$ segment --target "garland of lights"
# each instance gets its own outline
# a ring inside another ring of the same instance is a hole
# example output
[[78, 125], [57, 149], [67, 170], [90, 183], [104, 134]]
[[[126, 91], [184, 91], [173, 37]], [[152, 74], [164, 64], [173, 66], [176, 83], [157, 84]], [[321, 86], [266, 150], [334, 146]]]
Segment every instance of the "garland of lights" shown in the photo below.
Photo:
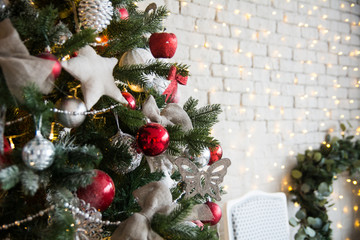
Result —
[[[337, 179], [337, 174], [344, 172], [348, 172], [351, 179], [357, 182], [360, 178], [360, 140], [354, 140], [353, 136], [343, 137], [341, 139], [327, 135], [324, 142], [321, 144], [319, 149], [313, 150], [306, 150], [304, 154], [297, 154], [297, 166], [291, 172], [291, 178], [293, 179], [294, 185], [290, 192], [295, 197], [291, 200], [301, 206], [295, 216], [290, 219], [290, 223], [293, 227], [301, 225], [295, 237], [296, 240], [301, 239], [331, 239], [332, 230], [330, 227], [331, 222], [327, 214], [327, 208], [330, 207], [327, 199], [332, 192], [332, 182]], [[341, 130], [346, 131], [345, 126], [341, 123]]]

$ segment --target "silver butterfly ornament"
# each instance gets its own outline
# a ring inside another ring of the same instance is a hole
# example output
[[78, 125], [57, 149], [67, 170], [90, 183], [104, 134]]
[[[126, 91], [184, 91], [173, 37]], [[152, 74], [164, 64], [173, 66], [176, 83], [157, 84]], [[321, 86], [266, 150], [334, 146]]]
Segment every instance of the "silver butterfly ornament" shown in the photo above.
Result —
[[204, 197], [206, 193], [218, 201], [221, 201], [220, 190], [219, 186], [223, 181], [223, 179], [227, 172], [227, 168], [231, 165], [230, 159], [224, 158], [216, 162], [211, 165], [205, 170], [199, 170], [197, 166], [191, 161], [188, 158], [180, 157], [175, 160], [175, 164], [178, 168], [183, 180], [186, 185], [186, 197], [190, 198], [198, 194]]

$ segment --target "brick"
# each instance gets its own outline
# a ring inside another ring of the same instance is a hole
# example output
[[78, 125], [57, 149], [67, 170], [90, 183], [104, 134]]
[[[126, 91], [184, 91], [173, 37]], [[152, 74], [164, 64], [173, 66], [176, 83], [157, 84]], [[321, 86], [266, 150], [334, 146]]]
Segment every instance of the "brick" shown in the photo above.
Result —
[[316, 108], [318, 103], [317, 102], [317, 98], [313, 97], [295, 97], [295, 107], [298, 108]]
[[228, 6], [228, 10], [239, 10], [240, 12], [240, 14], [244, 14], [248, 13], [254, 16], [256, 13], [256, 4], [250, 3], [251, 2], [239, 1], [229, 1]]
[[272, 20], [282, 21], [283, 19], [283, 11], [281, 10], [270, 7], [269, 6], [257, 5], [256, 8], [256, 16], [268, 19], [274, 19]]
[[275, 133], [280, 131], [283, 132], [293, 132], [294, 128], [294, 126], [293, 121], [267, 121], [267, 127], [269, 132], [275, 132]]
[[348, 90], [348, 94], [349, 98], [356, 99], [360, 99], [360, 89], [358, 88], [356, 89], [350, 89]]
[[175, 27], [178, 29], [186, 30], [193, 29], [194, 29], [195, 22], [195, 18], [190, 16], [176, 15], [170, 15], [167, 20], [166, 26], [169, 25], [173, 26], [171, 27]]
[[187, 45], [193, 47], [196, 45], [197, 46], [203, 46], [205, 42], [205, 36], [201, 34], [197, 33], [180, 30], [176, 30], [176, 32], [173, 32], [177, 35], [178, 43], [178, 44], [182, 44]]
[[333, 65], [331, 67], [329, 66], [326, 67], [326, 74], [334, 76], [345, 76], [347, 75], [347, 71], [342, 68], [341, 66]]
[[228, 109], [227, 107], [225, 110], [226, 119], [230, 121], [239, 121], [254, 120], [254, 109], [241, 107], [237, 108], [234, 108], [236, 107]]
[[272, 71], [271, 74], [271, 81], [274, 82], [278, 82], [284, 85], [287, 84], [293, 84], [295, 80], [295, 74], [293, 73], [289, 73], [277, 71]]
[[233, 65], [245, 67], [250, 67], [253, 65], [252, 60], [253, 59], [248, 57], [244, 54], [242, 54], [235, 52], [222, 52], [222, 63], [226, 65]]
[[271, 109], [268, 107], [257, 107], [255, 110], [255, 119], [256, 121], [265, 120], [281, 120], [281, 116], [278, 109]]
[[353, 79], [348, 77], [339, 77], [337, 83], [342, 87], [350, 88], [354, 86], [356, 84], [356, 80]]
[[319, 38], [319, 34], [318, 29], [309, 27], [306, 27], [301, 29], [301, 36], [307, 39], [312, 39], [310, 40], [317, 39]]
[[294, 49], [294, 60], [297, 61], [315, 61], [317, 60], [315, 52], [304, 49]]
[[279, 95], [280, 93], [281, 84], [277, 83], [269, 82], [256, 82], [255, 85], [255, 93], [258, 94], [275, 95]]
[[254, 55], [266, 56], [267, 54], [267, 46], [264, 44], [248, 41], [241, 41], [240, 44], [240, 50], [241, 48], [243, 52], [250, 52]]
[[241, 79], [229, 78], [225, 78], [224, 81], [224, 88], [226, 91], [239, 92], [250, 92], [254, 91], [254, 82]]
[[260, 68], [268, 70], [278, 70], [279, 68], [279, 66], [278, 61], [275, 60], [271, 58], [267, 57], [258, 56], [254, 56], [253, 59], [253, 66], [256, 68]]
[[332, 20], [340, 20], [340, 17], [341, 15], [339, 11], [334, 9], [328, 8], [322, 8], [321, 10], [320, 8], [321, 16], [327, 15], [327, 19]]
[[270, 20], [262, 18], [250, 18], [249, 21], [249, 27], [250, 29], [266, 31], [275, 32], [276, 28], [276, 23], [274, 20]]
[[211, 61], [211, 63], [220, 63], [221, 61], [221, 56], [219, 51], [203, 48], [191, 48], [190, 51], [190, 60], [195, 61], [202, 61], [205, 59]]
[[[347, 45], [352, 45], [357, 46], [360, 41], [360, 37], [352, 33], [351, 35], [345, 34], [347, 35], [343, 35], [341, 39], [341, 43]], [[347, 38], [350, 37], [350, 39]]]
[[178, 44], [178, 47], [176, 52], [175, 53], [174, 57], [177, 57], [175, 58], [180, 59], [184, 61], [188, 59], [189, 59], [189, 54], [190, 50], [189, 46], [184, 45], [182, 44]]
[[289, 11], [296, 12], [298, 7], [297, 6], [297, 1], [286, 1], [282, 0], [280, 1], [273, 1], [274, 7], [280, 9], [286, 10]]
[[261, 107], [268, 106], [269, 97], [265, 95], [266, 96], [262, 95], [250, 94], [247, 93], [242, 95], [242, 99], [241, 101], [243, 106], [252, 106]]
[[181, 15], [189, 16], [206, 19], [215, 19], [215, 15], [216, 11], [214, 8], [210, 8], [206, 6], [202, 6], [197, 4], [191, 3], [188, 2], [186, 5], [181, 7]]
[[216, 91], [222, 91], [223, 89], [223, 79], [218, 77], [213, 77], [195, 76], [190, 76], [188, 80], [188, 84], [187, 85], [191, 84], [191, 87], [196, 88], [201, 90]]
[[331, 31], [335, 31], [340, 33], [344, 33], [346, 34], [350, 33], [350, 25], [348, 23], [338, 22], [332, 21], [330, 27]]
[[346, 90], [348, 89], [342, 88], [335, 88], [331, 87], [327, 89], [327, 96], [333, 98], [331, 97], [336, 96], [336, 98], [347, 98], [348, 91]]
[[248, 21], [244, 15], [242, 14], [234, 14], [234, 12], [232, 11], [218, 11], [216, 14], [216, 18], [217, 22], [229, 24], [244, 27], [248, 27], [249, 25]]
[[268, 53], [270, 57], [281, 58], [285, 59], [289, 59], [292, 58], [292, 49], [288, 47], [281, 46], [269, 45], [268, 48]]
[[281, 59], [280, 62], [280, 70], [282, 71], [289, 72], [293, 72], [298, 73], [303, 72], [304, 69], [303, 64], [294, 61], [286, 60]]
[[339, 65], [347, 66], [358, 67], [360, 64], [360, 58], [351, 57], [345, 56], [339, 56]]
[[324, 64], [319, 64], [314, 63], [310, 64], [304, 64], [304, 71], [305, 73], [314, 74], [325, 74], [326, 70], [326, 69]]
[[209, 94], [209, 98], [210, 104], [219, 103], [220, 103], [223, 105], [234, 105], [239, 106], [241, 97], [239, 93], [225, 92], [212, 92]]
[[179, 6], [180, 2], [168, 0], [166, 0], [166, 4], [165, 4], [168, 10], [173, 14], [178, 14], [179, 12]]
[[335, 109], [337, 107], [334, 103], [334, 102], [335, 101], [330, 98], [318, 98], [318, 108], [323, 109], [321, 110], [328, 109]]
[[208, 64], [200, 62], [194, 62], [188, 61], [190, 62], [184, 63], [190, 65], [189, 70], [191, 74], [192, 75], [196, 76], [197, 75], [210, 76], [210, 70]]
[[327, 92], [325, 88], [321, 86], [308, 86], [305, 88], [305, 92], [308, 96], [321, 97], [325, 97], [327, 96]]
[[296, 85], [290, 85], [286, 84], [281, 86], [281, 91], [282, 95], [289, 96], [303, 96], [305, 93], [305, 88], [304, 86]]
[[279, 33], [285, 35], [290, 35], [292, 37], [301, 37], [301, 30], [300, 28], [293, 24], [289, 24], [282, 22], [278, 22], [277, 25], [277, 33]]
[[316, 53], [316, 58], [317, 62], [327, 64], [337, 64], [338, 60], [338, 55], [329, 53]]
[[220, 77], [227, 77], [231, 78], [235, 77], [239, 77], [241, 76], [241, 72], [239, 67], [225, 66], [221, 64], [212, 64], [211, 67], [211, 71], [213, 76]]
[[200, 33], [209, 34], [220, 36], [229, 37], [230, 35], [230, 31], [228, 26], [223, 26], [223, 25], [209, 20], [199, 19], [196, 22], [198, 32]]
[[[248, 71], [244, 70], [242, 72], [242, 76], [244, 79], [256, 81], [263, 82], [268, 82], [270, 78], [270, 74], [268, 70], [262, 69], [249, 69]], [[249, 74], [250, 72], [250, 76]]]
[[270, 95], [270, 105], [277, 107], [293, 107], [294, 103], [294, 99], [293, 96], [276, 96], [272, 95], [271, 97]]
[[235, 26], [230, 26], [231, 37], [237, 39], [252, 39], [253, 35], [254, 35], [254, 31], [243, 27]]
[[210, 48], [225, 51], [234, 51], [238, 50], [238, 41], [234, 39], [221, 37], [217, 36], [207, 36], [206, 40], [210, 47]]

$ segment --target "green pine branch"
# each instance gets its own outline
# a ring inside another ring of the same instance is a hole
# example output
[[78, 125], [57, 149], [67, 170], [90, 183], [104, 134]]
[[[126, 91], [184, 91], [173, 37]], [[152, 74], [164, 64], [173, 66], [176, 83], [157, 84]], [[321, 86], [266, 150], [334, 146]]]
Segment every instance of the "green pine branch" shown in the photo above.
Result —
[[71, 55], [78, 50], [83, 47], [91, 43], [95, 42], [95, 39], [96, 35], [94, 30], [92, 29], [83, 29], [83, 30], [75, 34], [70, 38], [63, 44], [60, 46], [56, 46], [54, 49], [53, 53], [59, 57], [59, 58], [63, 57], [68, 54]]
[[[174, 65], [174, 63], [167, 63], [155, 60], [157, 61], [151, 61], [145, 64], [138, 64], [115, 67], [114, 72], [114, 76], [116, 79], [126, 83], [129, 82], [130, 84], [139, 85], [144, 88], [148, 79], [146, 75], [154, 74], [158, 77], [167, 78], [169, 71], [170, 67]], [[184, 64], [179, 64], [175, 63], [178, 69], [178, 72], [188, 72], [188, 66]]]
[[193, 239], [200, 240], [213, 240], [218, 239], [216, 235], [216, 231], [206, 227], [202, 229], [188, 225], [184, 222], [186, 218], [191, 212], [193, 205], [192, 200], [188, 200], [183, 202], [172, 211], [168, 216], [156, 214], [153, 219], [151, 223], [152, 229], [165, 239], [172, 240], [189, 240]]
[[198, 100], [193, 99], [195, 98], [190, 97], [184, 105], [183, 108], [186, 111], [190, 118], [194, 127], [204, 128], [209, 129], [216, 123], [218, 122], [218, 115], [222, 112], [220, 104], [207, 105], [198, 109], [196, 108], [198, 104]]
[[144, 41], [144, 34], [149, 33], [156, 32], [161, 30], [161, 23], [163, 19], [167, 16], [168, 12], [165, 7], [159, 7], [154, 13], [147, 16], [144, 12], [130, 11], [131, 16], [127, 19], [119, 21], [115, 19], [111, 21], [111, 24], [109, 25], [104, 33], [112, 41], [109, 41], [102, 55], [107, 56], [120, 56], [125, 52], [132, 49], [139, 47], [145, 47], [146, 45]]

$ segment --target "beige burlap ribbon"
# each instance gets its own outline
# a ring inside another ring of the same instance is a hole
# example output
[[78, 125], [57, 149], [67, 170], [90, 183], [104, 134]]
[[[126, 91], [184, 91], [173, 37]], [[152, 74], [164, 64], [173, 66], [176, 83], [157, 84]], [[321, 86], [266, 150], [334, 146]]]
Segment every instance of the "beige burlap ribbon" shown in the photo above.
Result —
[[159, 123], [164, 126], [173, 125], [180, 125], [185, 132], [193, 128], [191, 120], [187, 114], [178, 104], [174, 103], [169, 103], [160, 113], [160, 111], [153, 96], [150, 95], [143, 105], [142, 110], [143, 114], [147, 117], [153, 122]]
[[[169, 214], [177, 205], [172, 203], [172, 196], [169, 188], [162, 182], [158, 181], [159, 182], [152, 182], [144, 186], [139, 188], [133, 192], [133, 195], [138, 202], [142, 210], [138, 213], [133, 214], [133, 215], [120, 224], [111, 237], [112, 240], [160, 240], [164, 239], [151, 229], [151, 221], [155, 213], [164, 214]], [[192, 214], [185, 220], [211, 220], [213, 216], [209, 208], [204, 204], [194, 206]]]
[[41, 93], [48, 94], [52, 91], [54, 84], [53, 82], [52, 71], [55, 61], [47, 60], [36, 57], [30, 55], [27, 49], [21, 40], [18, 33], [8, 18], [0, 22], [0, 66], [4, 75], [8, 88], [12, 94], [21, 102], [23, 99], [23, 87], [33, 83], [37, 86]]

